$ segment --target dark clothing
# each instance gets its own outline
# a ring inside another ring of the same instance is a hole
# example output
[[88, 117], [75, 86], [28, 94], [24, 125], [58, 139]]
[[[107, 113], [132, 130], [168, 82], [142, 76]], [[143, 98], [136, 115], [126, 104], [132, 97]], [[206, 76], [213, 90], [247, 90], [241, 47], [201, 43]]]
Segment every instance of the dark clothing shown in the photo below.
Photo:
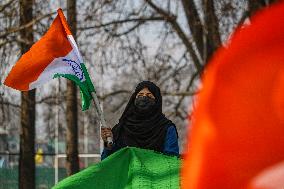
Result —
[[[135, 89], [135, 91], [132, 95], [120, 119], [119, 118], [119, 123], [114, 126], [112, 130], [113, 136], [113, 140], [115, 144], [112, 149], [110, 153], [127, 146], [148, 149], [153, 150], [159, 152], [164, 152], [165, 150], [166, 138], [168, 134], [169, 127], [173, 127], [170, 130], [175, 133], [176, 139], [178, 136], [175, 125], [168, 119], [165, 116], [162, 112], [162, 98], [160, 90], [155, 84], [149, 81], [144, 81], [139, 83]], [[155, 99], [148, 97], [143, 94], [142, 98], [136, 98], [137, 94], [144, 88], [146, 88], [154, 95]]]
[[[179, 156], [178, 135], [177, 137], [177, 135], [175, 126], [172, 125], [168, 127], [167, 134], [165, 140], [163, 151], [164, 154], [171, 155]], [[114, 144], [111, 150], [109, 150], [105, 148], [104, 149], [101, 155], [101, 160], [105, 159], [107, 157], [113, 153], [124, 147], [119, 146], [115, 144]]]
[[[121, 146], [127, 146], [138, 147], [142, 148], [149, 149], [161, 152], [163, 151], [164, 141], [167, 130], [169, 125], [174, 125], [170, 120], [166, 118], [162, 111], [162, 97], [159, 88], [153, 83], [149, 81], [143, 81], [137, 85], [135, 91], [132, 95], [120, 119], [118, 124], [114, 126], [112, 130], [114, 138], [115, 143]], [[150, 110], [146, 111], [142, 111], [135, 106], [134, 102], [137, 94], [144, 88], [148, 88], [148, 89], [155, 97], [155, 104]]]

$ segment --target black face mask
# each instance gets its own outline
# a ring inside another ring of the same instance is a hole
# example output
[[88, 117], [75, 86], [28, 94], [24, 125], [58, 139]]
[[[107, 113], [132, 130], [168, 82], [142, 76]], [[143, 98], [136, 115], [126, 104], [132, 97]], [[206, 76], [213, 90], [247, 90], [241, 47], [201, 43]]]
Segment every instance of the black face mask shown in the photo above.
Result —
[[144, 112], [150, 110], [155, 104], [155, 99], [145, 96], [140, 96], [142, 97], [137, 97], [134, 102], [134, 104], [138, 109], [139, 110]]

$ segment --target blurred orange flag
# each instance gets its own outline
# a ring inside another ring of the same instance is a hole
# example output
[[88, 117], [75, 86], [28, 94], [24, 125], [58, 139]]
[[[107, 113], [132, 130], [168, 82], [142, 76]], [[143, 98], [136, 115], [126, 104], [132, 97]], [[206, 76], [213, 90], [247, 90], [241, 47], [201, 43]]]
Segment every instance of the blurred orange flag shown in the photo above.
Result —
[[188, 136], [189, 141], [182, 170], [182, 189], [242, 189], [246, 188], [255, 189], [284, 189], [284, 183], [284, 1], [263, 10], [253, 17], [250, 24], [238, 29], [231, 39], [227, 47], [218, 50], [206, 69], [204, 74], [202, 91], [198, 97], [198, 105], [195, 112], [191, 132]]

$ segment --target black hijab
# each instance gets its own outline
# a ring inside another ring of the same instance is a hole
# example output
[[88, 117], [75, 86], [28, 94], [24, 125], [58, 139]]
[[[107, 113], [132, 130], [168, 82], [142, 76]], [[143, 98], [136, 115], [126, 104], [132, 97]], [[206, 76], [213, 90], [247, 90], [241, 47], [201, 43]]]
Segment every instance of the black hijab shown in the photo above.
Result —
[[[120, 119], [118, 124], [114, 126], [112, 130], [114, 138], [115, 143], [122, 147], [129, 146], [138, 147], [157, 151], [162, 152], [164, 147], [166, 133], [169, 126], [174, 125], [170, 120], [166, 118], [162, 111], [162, 98], [160, 90], [155, 84], [149, 81], [143, 81], [137, 85], [135, 91], [132, 95]], [[143, 88], [147, 88], [155, 97], [155, 105], [151, 110], [146, 113], [140, 113], [134, 103], [137, 93], [140, 92]]]

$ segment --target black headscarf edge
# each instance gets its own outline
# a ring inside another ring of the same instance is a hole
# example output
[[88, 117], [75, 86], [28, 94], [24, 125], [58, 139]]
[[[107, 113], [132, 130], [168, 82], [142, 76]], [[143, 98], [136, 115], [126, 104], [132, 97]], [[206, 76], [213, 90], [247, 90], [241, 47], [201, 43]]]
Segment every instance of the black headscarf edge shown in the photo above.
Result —
[[[159, 107], [158, 111], [161, 116], [165, 118], [161, 118], [167, 120], [169, 120], [165, 122], [167, 126], [164, 129], [166, 133], [166, 131], [169, 125], [171, 125], [175, 127], [176, 133], [177, 131], [175, 125], [162, 114], [162, 98], [160, 90], [153, 82], [149, 81], [141, 81], [136, 87], [134, 92], [131, 96], [128, 103], [125, 108], [124, 112], [122, 114], [121, 118], [119, 119], [119, 123], [114, 126], [112, 130], [114, 134], [114, 140], [117, 141], [119, 136], [119, 134], [125, 119], [128, 115], [127, 114], [130, 109], [130, 108], [134, 102], [135, 99], [138, 92], [142, 90], [144, 88], [148, 88], [151, 93], [153, 93], [153, 94], [157, 100], [156, 102]], [[160, 150], [161, 152], [161, 149]]]

